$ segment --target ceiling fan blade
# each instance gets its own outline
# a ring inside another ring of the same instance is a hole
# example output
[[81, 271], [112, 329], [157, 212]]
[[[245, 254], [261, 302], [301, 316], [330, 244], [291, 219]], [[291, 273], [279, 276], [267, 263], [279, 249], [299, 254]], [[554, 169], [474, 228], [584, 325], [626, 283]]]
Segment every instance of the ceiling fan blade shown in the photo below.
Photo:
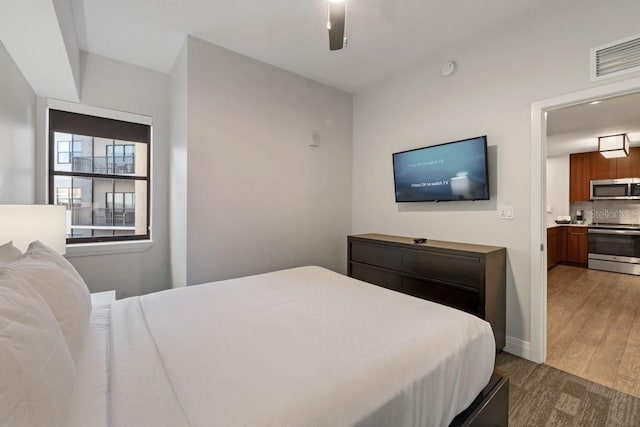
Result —
[[344, 48], [344, 33], [345, 27], [346, 5], [345, 1], [338, 3], [328, 2], [328, 27], [330, 50], [338, 50]]

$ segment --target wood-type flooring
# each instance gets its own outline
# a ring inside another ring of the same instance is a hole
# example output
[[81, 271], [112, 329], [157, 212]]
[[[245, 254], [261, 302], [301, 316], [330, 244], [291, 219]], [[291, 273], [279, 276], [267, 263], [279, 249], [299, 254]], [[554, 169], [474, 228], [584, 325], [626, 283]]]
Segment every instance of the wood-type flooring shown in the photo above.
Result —
[[558, 265], [548, 272], [547, 297], [547, 359], [545, 364], [636, 397], [640, 397], [640, 276], [636, 276], [606, 272], [562, 265]]

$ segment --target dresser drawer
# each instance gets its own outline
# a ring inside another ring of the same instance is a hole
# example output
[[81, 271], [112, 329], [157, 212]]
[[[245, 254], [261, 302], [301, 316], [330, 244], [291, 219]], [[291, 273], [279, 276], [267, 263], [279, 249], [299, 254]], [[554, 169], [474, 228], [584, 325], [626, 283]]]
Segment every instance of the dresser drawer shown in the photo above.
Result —
[[401, 251], [394, 247], [358, 242], [351, 242], [350, 249], [351, 261], [359, 262], [377, 266], [396, 270], [400, 270], [402, 265], [402, 258]]
[[471, 290], [465, 290], [434, 282], [408, 277], [403, 277], [402, 284], [403, 292], [413, 296], [425, 299], [462, 310], [476, 315], [480, 312], [479, 301], [479, 293]]
[[411, 274], [419, 275], [438, 280], [462, 285], [478, 289], [483, 285], [484, 270], [479, 257], [452, 254], [423, 251], [408, 250], [403, 252], [402, 267], [402, 271]]
[[506, 249], [501, 247], [432, 240], [416, 245], [412, 237], [375, 234], [363, 234], [348, 237], [348, 270], [351, 277], [417, 297], [460, 309], [490, 322], [496, 341], [496, 348], [500, 350], [505, 346], [506, 306]]
[[401, 292], [402, 280], [401, 274], [364, 265], [352, 264], [351, 267], [351, 277], [360, 280], [375, 284], [382, 287]]

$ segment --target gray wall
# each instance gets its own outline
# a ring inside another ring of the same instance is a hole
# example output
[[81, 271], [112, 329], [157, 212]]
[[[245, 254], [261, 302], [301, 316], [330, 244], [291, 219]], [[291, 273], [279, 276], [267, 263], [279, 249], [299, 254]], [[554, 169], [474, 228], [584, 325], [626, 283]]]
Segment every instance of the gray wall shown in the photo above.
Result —
[[[320, 84], [283, 70], [190, 37], [188, 41], [188, 86], [187, 259], [188, 283], [193, 284], [308, 264], [315, 264], [344, 272], [346, 268], [346, 237], [350, 230], [351, 208], [352, 98], [350, 94]], [[320, 137], [320, 147], [308, 146], [310, 130], [318, 130]]]
[[187, 286], [187, 264], [186, 260], [187, 252], [187, 131], [188, 116], [187, 93], [187, 44], [186, 41], [175, 63], [170, 76], [170, 179], [170, 243], [172, 283], [173, 287]]
[[[527, 354], [531, 325], [530, 249], [531, 211], [542, 207], [531, 205], [531, 147], [531, 103], [598, 85], [589, 82], [589, 53], [591, 48], [638, 33], [637, 17], [640, 13], [640, 2], [625, 0], [599, 1], [587, 0], [573, 0], [553, 3], [553, 13], [545, 9], [446, 50], [410, 70], [360, 92], [354, 97], [353, 233], [376, 232], [506, 246], [508, 251], [507, 312], [507, 350], [519, 354]], [[408, 205], [395, 204], [394, 197], [391, 153], [398, 151], [476, 136], [489, 135], [492, 200], [487, 202], [420, 203]], [[498, 220], [498, 205], [514, 206], [515, 220]], [[441, 66], [452, 59], [459, 65], [450, 78], [440, 75]], [[622, 78], [638, 77], [637, 73]]]
[[36, 97], [34, 92], [1, 42], [0, 43], [0, 204], [32, 204], [35, 199], [35, 141]]
[[92, 292], [112, 289], [116, 289], [118, 298], [148, 293], [169, 288], [172, 284], [169, 265], [169, 214], [169, 79], [168, 75], [84, 52], [81, 54], [82, 77], [81, 103], [106, 108], [150, 116], [153, 120], [152, 161], [152, 231], [153, 245], [145, 252], [121, 254], [69, 257], [70, 262], [77, 268]]
[[[153, 117], [153, 245], [147, 252], [69, 257], [93, 292], [116, 288], [119, 298], [180, 286], [315, 263], [344, 273], [346, 261], [346, 235], [350, 233], [351, 210], [351, 95], [190, 37], [170, 76], [84, 52], [81, 56], [81, 104], [147, 115]], [[40, 131], [38, 171], [30, 170], [31, 187], [37, 174], [37, 202], [45, 202], [44, 131]], [[308, 147], [312, 129], [320, 135], [320, 147]], [[44, 111], [45, 100], [39, 99], [39, 112]], [[44, 123], [44, 115], [40, 113], [38, 123]]]

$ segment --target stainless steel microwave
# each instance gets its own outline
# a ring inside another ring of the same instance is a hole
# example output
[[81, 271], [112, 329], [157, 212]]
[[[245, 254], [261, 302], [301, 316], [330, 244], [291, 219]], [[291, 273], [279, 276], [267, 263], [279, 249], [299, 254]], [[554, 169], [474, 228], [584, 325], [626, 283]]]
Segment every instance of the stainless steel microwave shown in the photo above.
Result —
[[590, 200], [640, 200], [640, 178], [622, 178], [624, 179], [591, 180], [590, 193]]

